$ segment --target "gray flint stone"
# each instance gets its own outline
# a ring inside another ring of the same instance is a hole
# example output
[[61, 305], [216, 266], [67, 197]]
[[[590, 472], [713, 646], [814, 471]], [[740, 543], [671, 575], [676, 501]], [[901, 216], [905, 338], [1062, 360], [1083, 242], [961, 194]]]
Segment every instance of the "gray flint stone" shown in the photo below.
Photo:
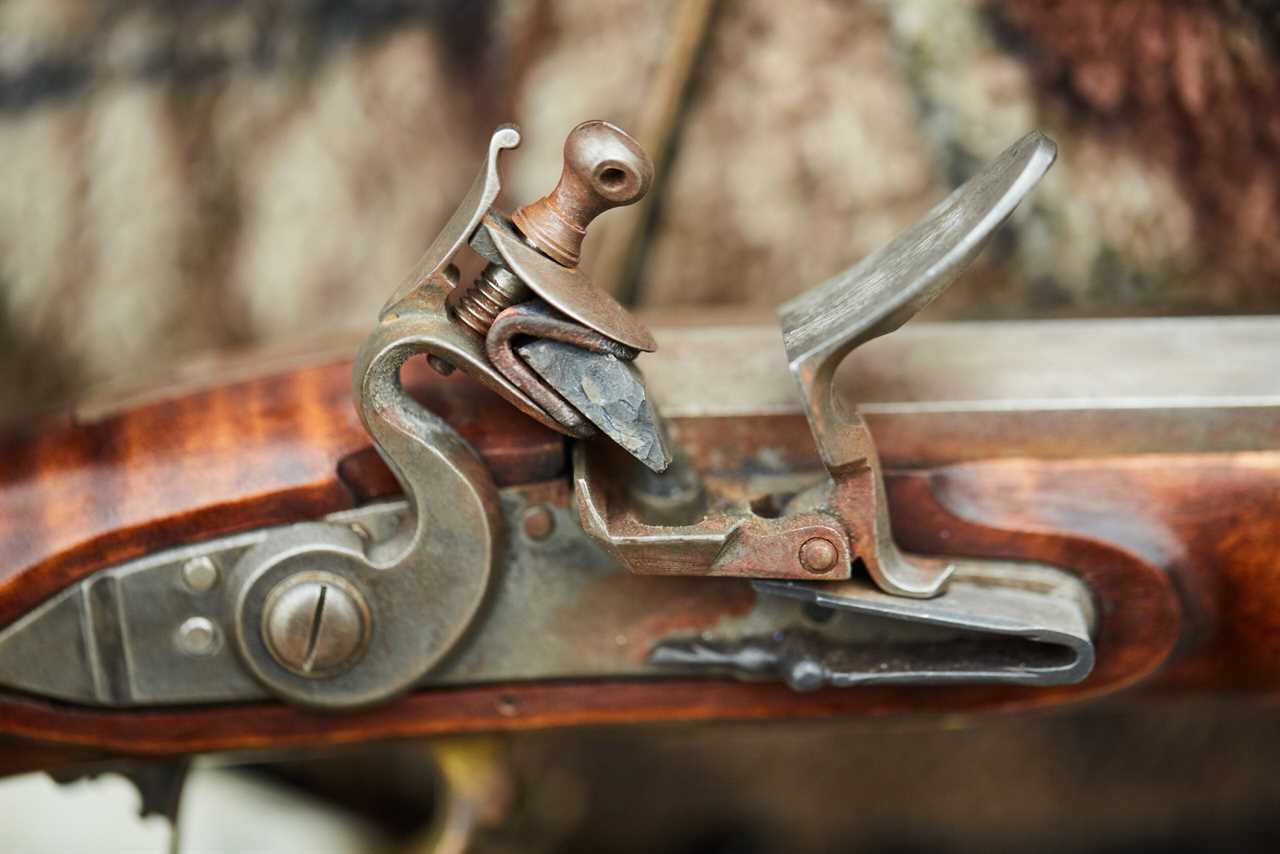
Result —
[[652, 470], [661, 474], [670, 465], [672, 457], [665, 441], [658, 416], [648, 396], [641, 373], [631, 361], [620, 360], [612, 355], [594, 353], [566, 343], [543, 339], [537, 339], [517, 347], [520, 356], [537, 374], [606, 435]]

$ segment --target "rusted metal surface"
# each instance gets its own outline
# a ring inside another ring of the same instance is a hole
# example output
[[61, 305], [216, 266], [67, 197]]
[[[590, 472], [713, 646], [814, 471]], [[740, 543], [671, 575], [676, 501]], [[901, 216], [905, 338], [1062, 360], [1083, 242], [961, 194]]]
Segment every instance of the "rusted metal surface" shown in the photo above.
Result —
[[[634, 349], [652, 350], [656, 345], [647, 329], [578, 270], [560, 264], [525, 243], [506, 219], [491, 209], [501, 189], [497, 158], [502, 150], [518, 146], [521, 136], [515, 127], [503, 126], [493, 133], [485, 162], [469, 193], [414, 271], [383, 308], [381, 324], [397, 326], [401, 335], [416, 335], [430, 364], [445, 376], [458, 367], [495, 391], [523, 413], [572, 437], [592, 434], [586, 421], [522, 364], [507, 345], [503, 370], [498, 369], [485, 350], [484, 339], [499, 313], [536, 295], [547, 297], [556, 308], [597, 332], [590, 343], [604, 350], [634, 354]], [[584, 206], [577, 210], [583, 228], [596, 213], [639, 198], [652, 180], [652, 165], [621, 158], [600, 134], [625, 136], [604, 123], [586, 123], [566, 145], [566, 177], [538, 210], [549, 210], [553, 199], [568, 194], [582, 206], [595, 197], [598, 201], [589, 217]], [[455, 258], [467, 244], [490, 263], [465, 287], [460, 287]], [[576, 169], [589, 167], [587, 184], [575, 184]], [[588, 344], [576, 330], [564, 337]]]
[[[786, 536], [769, 537], [768, 520], [749, 520], [732, 533], [713, 569], [719, 578], [645, 580], [631, 574], [572, 523], [564, 480], [503, 495], [505, 560], [488, 587], [485, 613], [439, 668], [416, 681], [418, 687], [590, 677], [678, 676], [677, 659], [653, 657], [655, 647], [678, 651], [692, 634], [705, 650], [761, 649], [758, 638], [787, 635], [804, 639], [798, 650], [788, 643], [785, 658], [806, 673], [778, 672], [800, 687], [813, 690], [813, 666], [824, 661], [833, 683], [996, 680], [1048, 685], [1084, 677], [1092, 660], [1083, 587], [1062, 570], [1022, 563], [965, 561], [966, 586], [935, 604], [899, 600], [876, 591], [863, 580], [815, 586], [786, 582], [748, 587], [737, 575], [760, 576], [770, 563], [794, 565], [807, 544], [827, 541], [836, 557], [840, 533], [816, 513], [795, 513]], [[369, 556], [386, 555], [425, 515], [408, 502], [392, 501], [334, 514], [320, 522], [272, 528], [158, 553], [111, 569], [70, 588], [0, 632], [0, 686], [80, 705], [132, 708], [257, 700], [277, 694], [295, 702], [336, 707], [357, 684], [370, 691], [389, 678], [407, 678], [422, 653], [397, 662], [410, 652], [397, 617], [426, 642], [465, 617], [455, 596], [468, 592], [430, 584], [443, 571], [482, 573], [474, 555], [452, 550], [444, 560], [415, 566], [423, 590], [406, 589], [395, 565], [382, 562], [376, 582], [349, 565], [361, 555], [334, 538], [317, 547], [325, 529], [354, 545], [354, 530]], [[173, 625], [195, 613], [239, 647], [205, 655], [169, 644]], [[990, 643], [993, 632], [1063, 645], [1052, 638], [1070, 636], [1078, 652], [1064, 670], [1033, 649], [1020, 669], [1017, 648]], [[198, 556], [225, 568], [226, 579], [212, 597], [174, 584], [174, 574]], [[292, 566], [263, 576], [254, 570], [284, 545]], [[249, 643], [260, 635], [272, 660], [296, 677], [283, 683]], [[698, 654], [686, 666], [720, 673], [733, 662]], [[807, 595], [818, 605], [858, 614], [847, 620], [805, 608]], [[94, 591], [107, 587], [117, 607], [104, 610], [93, 603]], [[448, 619], [421, 598], [450, 596]], [[739, 472], [740, 493], [760, 490], [749, 471]], [[261, 588], [266, 602], [245, 598], [244, 583]], [[425, 508], [434, 520], [444, 513], [434, 502]], [[466, 513], [466, 503], [452, 493], [448, 501]], [[977, 633], [987, 642], [979, 649], [967, 644]], [[49, 667], [49, 649], [60, 650], [56, 667]], [[886, 667], [867, 666], [882, 652]], [[354, 556], [336, 563], [339, 550]], [[968, 652], [982, 652], [967, 667]], [[367, 647], [374, 636], [385, 645]]]
[[569, 317], [605, 336], [637, 350], [650, 351], [657, 347], [649, 330], [576, 266], [588, 225], [600, 214], [612, 208], [633, 204], [643, 198], [654, 180], [653, 164], [637, 143], [621, 130], [603, 121], [587, 121], [576, 127], [565, 140], [563, 170], [557, 186], [546, 196], [516, 211], [510, 219], [497, 210], [489, 210], [478, 223], [472, 223], [470, 247], [490, 264], [468, 287], [460, 288], [452, 303], [458, 320], [484, 336], [497, 313], [537, 295]]
[[952, 568], [922, 566], [904, 557], [893, 542], [878, 453], [871, 432], [853, 404], [835, 397], [834, 376], [844, 357], [862, 344], [896, 330], [945, 290], [981, 251], [997, 227], [1002, 224], [1053, 163], [1057, 147], [1041, 134], [1032, 132], [956, 190], [913, 227], [847, 271], [784, 304], [779, 311], [785, 352], [819, 451], [832, 482], [824, 502], [849, 529], [858, 558], [879, 587], [890, 594], [921, 598], [940, 595]]
[[479, 234], [485, 234], [503, 263], [513, 272], [538, 296], [569, 317], [623, 344], [645, 352], [652, 352], [657, 346], [652, 334], [645, 325], [608, 294], [596, 286], [580, 268], [562, 266], [526, 243], [523, 237], [501, 218], [491, 213], [482, 220]]
[[881, 590], [894, 595], [925, 598], [940, 596], [953, 569], [946, 565], [921, 565], [904, 557], [893, 542], [878, 453], [867, 425], [853, 406], [835, 397], [833, 380], [841, 361], [859, 345], [896, 330], [944, 290], [964, 270], [1052, 164], [1057, 149], [1044, 135], [1032, 132], [954, 192], [912, 228], [857, 265], [782, 306], [779, 313], [785, 354], [828, 477], [828, 483], [808, 492], [802, 506], [784, 506], [774, 518], [762, 518], [747, 508], [713, 500], [704, 517], [684, 525], [663, 526], [640, 522], [621, 499], [626, 491], [605, 484], [625, 477], [624, 471], [581, 450], [575, 456], [575, 480], [584, 528], [640, 574], [697, 573], [696, 557], [719, 547], [702, 572], [762, 577], [791, 577], [827, 573], [843, 579], [850, 575], [850, 550]]
[[[1273, 539], [1267, 518], [1275, 499], [1274, 464], [1266, 454], [1204, 454], [1197, 458], [1137, 458], [1126, 461], [1074, 461], [1050, 467], [1026, 460], [890, 477], [896, 512], [905, 515], [904, 543], [923, 551], [985, 553], [991, 550], [1046, 559], [1066, 565], [1077, 558], [1085, 563], [1118, 565], [1134, 554], [1151, 567], [1191, 568], [1200, 581], [1182, 588], [1196, 599], [1201, 589], [1217, 590], [1222, 600], [1215, 605], [1247, 618], [1231, 621], [1231, 631], [1220, 631], [1212, 619], [1197, 618], [1187, 622], [1216, 639], [1193, 668], [1179, 670], [1180, 685], [1232, 678], [1242, 687], [1270, 684], [1265, 654], [1237, 663], [1229, 673], [1220, 669], [1231, 644], [1265, 641], [1265, 609], [1249, 606], [1267, 568], [1267, 546]], [[802, 415], [774, 415], [738, 418], [754, 446], [735, 458], [725, 452], [738, 439], [727, 436], [693, 454], [722, 471], [751, 472], [752, 492], [775, 492], [780, 475], [766, 465], [772, 443], [802, 448], [807, 434]], [[1256, 391], [1265, 392], [1265, 372], [1246, 371], [1253, 379], [1238, 380], [1230, 373], [1236, 365], [1221, 365], [1224, 395], [1257, 381]], [[1127, 617], [1150, 631], [1172, 618], [1147, 602]], [[1197, 367], [1192, 378], [1166, 379], [1162, 392], [1175, 404], [1178, 381], [1194, 390], [1216, 368]], [[1102, 598], [1115, 602], [1136, 601], [1131, 571], [1116, 574], [1117, 586]], [[699, 419], [681, 418], [675, 425], [684, 438]], [[1255, 342], [1254, 358], [1265, 358], [1272, 341]], [[990, 532], [989, 520], [999, 517], [1011, 531]], [[821, 473], [815, 449], [810, 448], [809, 472]], [[946, 503], [947, 513], [928, 505], [930, 493]], [[1119, 665], [1112, 663], [1107, 678], [1115, 680]], [[1197, 392], [1197, 408], [1212, 405]], [[1133, 666], [1132, 649], [1124, 655], [1125, 666]], [[1077, 381], [1082, 388], [1096, 378], [1083, 376]], [[791, 437], [775, 433], [788, 423]], [[749, 403], [755, 390], [744, 389], [742, 395]], [[987, 519], [985, 533], [976, 530], [981, 519]]]
[[497, 316], [506, 309], [528, 298], [530, 291], [515, 275], [498, 263], [489, 262], [467, 289], [455, 289], [456, 298], [450, 302], [455, 317], [482, 337], [487, 335]]
[[[1043, 706], [1109, 692], [1147, 676], [1167, 657], [1181, 622], [1168, 578], [1158, 566], [1159, 555], [1093, 539], [1088, 518], [1042, 520], [1030, 531], [1003, 515], [1040, 502], [1025, 493], [1006, 501], [1001, 478], [989, 497], [1002, 511], [983, 506], [956, 517], [929, 498], [933, 489], [949, 490], [949, 471], [891, 478], [908, 543], [926, 553], [942, 549], [1027, 560], [1041, 554], [1081, 575], [1098, 597], [1102, 634], [1095, 674], [1082, 685], [1035, 689], [1012, 686], [950, 686], [922, 690], [885, 687], [794, 696], [784, 687], [708, 680], [568, 681], [551, 684], [506, 682], [478, 687], [449, 687], [417, 692], [386, 707], [339, 716], [310, 714], [278, 705], [223, 706], [180, 710], [162, 708], [116, 713], [0, 697], [0, 728], [15, 734], [150, 753], [241, 747], [329, 743], [465, 730], [523, 728], [591, 722], [849, 714], [878, 715], [911, 711], [958, 712]], [[574, 654], [592, 656], [590, 674], [598, 667], [643, 669], [638, 658], [658, 637], [691, 636], [733, 625], [746, 632], [760, 603], [749, 586], [730, 579], [690, 578], [649, 579], [575, 560], [555, 534], [540, 544], [539, 562], [520, 565], [531, 590], [550, 576], [547, 566], [595, 574], [594, 582], [578, 585], [572, 602], [540, 617], [533, 635], [573, 644]], [[529, 629], [511, 620], [520, 630], [489, 638], [499, 645], [467, 659], [482, 667], [528, 645]], [[560, 483], [558, 497], [546, 485], [519, 490], [520, 499], [562, 509], [568, 499]], [[514, 595], [505, 606], [514, 614], [527, 614], [526, 602]], [[960, 474], [981, 489], [983, 466]], [[570, 518], [561, 515], [557, 530], [572, 530]], [[510, 523], [519, 525], [520, 512], [507, 512]]]
[[819, 575], [829, 572], [837, 564], [839, 557], [838, 547], [829, 540], [821, 536], [817, 536], [803, 542], [798, 552], [798, 559], [804, 568], [814, 574]]
[[461, 370], [499, 395], [522, 413], [559, 432], [566, 432], [561, 425], [492, 365], [484, 349], [484, 342], [472, 329], [454, 320], [447, 304], [450, 291], [434, 279], [415, 289], [384, 313], [379, 326], [393, 335], [413, 338], [419, 342], [422, 352]]
[[645, 195], [654, 181], [654, 166], [649, 157], [636, 141], [616, 126], [595, 119], [577, 125], [566, 139], [564, 147], [564, 167], [556, 187], [546, 196], [517, 210], [511, 219], [533, 246], [565, 267], [577, 267], [580, 258], [582, 240], [591, 221], [606, 210], [639, 202]]
[[548, 538], [554, 531], [556, 526], [555, 517], [551, 509], [543, 505], [535, 505], [524, 510], [521, 517], [521, 526], [523, 534], [530, 539], [536, 541], [542, 541]]
[[[620, 562], [639, 575], [674, 575], [813, 580], [814, 572], [800, 559], [804, 544], [816, 537], [830, 542], [836, 555], [822, 577], [834, 579], [848, 578], [852, 569], [847, 532], [837, 517], [820, 510], [796, 512], [769, 518], [756, 513], [738, 485], [738, 491], [709, 484], [706, 502], [710, 510], [683, 524], [664, 524], [644, 521], [645, 507], [633, 508], [628, 481], [631, 476], [625, 460], [610, 448], [580, 444], [574, 450], [574, 493], [582, 529]], [[795, 490], [807, 485], [812, 474], [803, 473], [789, 485]]]
[[[639, 350], [653, 350], [656, 345], [649, 330], [576, 267], [587, 226], [600, 212], [641, 199], [653, 181], [653, 165], [635, 141], [609, 123], [596, 121], [580, 124], [566, 139], [562, 177], [553, 192], [515, 214], [526, 235], [493, 205], [501, 188], [497, 163], [499, 151], [519, 145], [519, 130], [505, 125], [492, 135], [488, 156], [470, 191], [415, 271], [383, 309], [380, 329], [394, 328], [402, 339], [414, 338], [434, 371], [446, 376], [458, 368], [482, 381], [527, 415], [570, 436], [583, 439], [601, 430], [658, 472], [670, 463], [659, 422], [649, 403], [642, 376], [629, 364]], [[557, 342], [557, 356], [536, 372], [516, 350], [517, 338], [533, 347], [541, 337]], [[461, 282], [459, 254], [465, 245], [488, 263], [470, 282]], [[544, 302], [519, 310], [539, 296], [564, 316], [557, 316]], [[511, 310], [503, 324], [491, 335], [498, 318]], [[599, 388], [604, 394], [578, 394]]]
[[846, 531], [837, 519], [820, 511], [793, 513], [778, 519], [748, 517], [736, 527], [712, 563], [708, 574], [757, 578], [767, 577], [812, 580], [816, 574], [826, 577], [846, 577], [851, 571]]
[[[370, 536], [377, 528], [330, 521], [303, 522], [269, 532], [228, 565], [225, 606], [218, 614], [225, 632], [234, 638], [239, 661], [272, 694], [292, 703], [332, 709], [370, 705], [402, 692], [455, 648], [478, 613], [503, 557], [505, 528], [494, 478], [471, 446], [444, 418], [419, 404], [403, 387], [400, 368], [411, 358], [433, 351], [434, 343], [415, 323], [379, 322], [359, 350], [353, 376], [352, 398], [365, 430], [403, 490], [411, 509], [403, 521], [382, 537]], [[280, 645], [292, 633], [276, 619], [287, 591], [321, 578], [307, 635], [298, 643]], [[319, 679], [298, 652], [310, 648], [312, 653], [323, 647], [329, 672]], [[131, 684], [147, 676], [135, 655], [120, 667]], [[158, 673], [188, 673], [188, 662], [159, 663]], [[331, 620], [324, 617], [326, 590], [345, 591], [333, 602]], [[349, 605], [345, 619], [336, 604], [344, 595]], [[161, 691], [169, 678], [158, 679]]]

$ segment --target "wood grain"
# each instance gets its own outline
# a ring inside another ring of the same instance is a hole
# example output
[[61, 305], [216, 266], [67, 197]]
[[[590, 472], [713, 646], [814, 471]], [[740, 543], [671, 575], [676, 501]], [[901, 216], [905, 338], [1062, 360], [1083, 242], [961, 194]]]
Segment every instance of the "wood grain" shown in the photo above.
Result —
[[[348, 486], [338, 472], [361, 481], [382, 479], [395, 484], [372, 450], [351, 400], [349, 359], [163, 399], [89, 423], [52, 422], [0, 444], [0, 624], [6, 624], [58, 590], [97, 569], [167, 547], [272, 524], [312, 519], [349, 507], [364, 497]], [[565, 470], [564, 438], [520, 415], [493, 394], [459, 374], [444, 380], [417, 358], [405, 366], [404, 386], [434, 412], [449, 420], [484, 458], [500, 486], [544, 480]]]
[[[1079, 572], [1097, 596], [1100, 624], [1096, 672], [1081, 685], [1044, 689], [990, 686], [832, 690], [799, 696], [778, 685], [709, 680], [516, 684], [421, 691], [374, 710], [342, 715], [312, 713], [278, 704], [130, 711], [84, 709], [13, 696], [0, 698], [0, 731], [11, 736], [137, 755], [341, 743], [377, 738], [614, 722], [858, 715], [975, 713], [1048, 706], [1105, 694], [1140, 683], [1147, 692], [1275, 691], [1280, 688], [1280, 577], [1272, 559], [1280, 541], [1280, 452], [1123, 456], [1086, 460], [992, 460], [887, 475], [896, 537], [912, 552], [1031, 559]], [[0, 614], [7, 621], [71, 581], [101, 566], [173, 543], [285, 520], [318, 516], [397, 488], [368, 446], [350, 404], [347, 363], [333, 363], [145, 407], [90, 425], [63, 427], [0, 452]], [[415, 391], [443, 408], [506, 483], [562, 476], [562, 443], [466, 383], [423, 378]], [[776, 418], [758, 440], [801, 448], [799, 437], [779, 437]], [[733, 443], [747, 447], [753, 439], [744, 432]]]

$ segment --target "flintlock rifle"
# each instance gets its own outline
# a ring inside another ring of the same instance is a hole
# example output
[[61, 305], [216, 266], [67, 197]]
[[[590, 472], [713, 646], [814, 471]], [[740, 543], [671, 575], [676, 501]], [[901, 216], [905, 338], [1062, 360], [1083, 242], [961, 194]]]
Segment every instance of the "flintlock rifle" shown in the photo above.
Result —
[[577, 264], [587, 224], [604, 210], [640, 199], [652, 181], [652, 164], [631, 138], [605, 122], [585, 122], [570, 135], [557, 188], [510, 215], [498, 209], [500, 155], [521, 142], [515, 126], [496, 130], [471, 190], [356, 352], [324, 353], [110, 405], [92, 404], [4, 444], [0, 462], [0, 725], [9, 769], [51, 762], [57, 751], [172, 757], [204, 751], [325, 745], [391, 737], [609, 722], [992, 712], [1064, 704], [1121, 692], [1274, 692], [1280, 685], [1280, 418], [1280, 325], [1269, 319], [915, 324], [887, 338], [955, 279], [1052, 164], [1056, 148], [1038, 132], [1021, 139], [881, 251], [780, 308], [779, 324], [646, 325], [594, 285]]

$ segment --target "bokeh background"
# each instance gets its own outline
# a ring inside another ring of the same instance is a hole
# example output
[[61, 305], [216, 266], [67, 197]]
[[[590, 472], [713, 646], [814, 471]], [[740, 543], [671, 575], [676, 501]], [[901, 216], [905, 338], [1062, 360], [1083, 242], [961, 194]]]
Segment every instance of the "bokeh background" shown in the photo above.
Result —
[[588, 243], [596, 279], [632, 304], [673, 314], [689, 304], [747, 304], [766, 309], [849, 265], [888, 239], [1007, 144], [1037, 126], [1060, 142], [1061, 158], [1045, 183], [971, 275], [931, 311], [934, 317], [1038, 317], [1275, 311], [1280, 305], [1280, 17], [1275, 0], [801, 0], [661, 0], [294, 0], [6, 0], [0, 4], [0, 410], [11, 419], [102, 380], [138, 374], [197, 352], [365, 325], [456, 205], [476, 171], [488, 133], [502, 120], [520, 123], [526, 142], [508, 161], [508, 202], [521, 205], [548, 190], [559, 173], [562, 138], [582, 118], [609, 118], [642, 139], [662, 168], [649, 205], [603, 217]]
[[[199, 354], [365, 327], [466, 191], [495, 125], [518, 121], [526, 142], [505, 161], [508, 204], [527, 203], [555, 183], [564, 135], [583, 118], [608, 118], [636, 135], [659, 161], [660, 179], [646, 205], [602, 217], [587, 245], [594, 277], [629, 304], [673, 319], [696, 305], [767, 309], [856, 261], [910, 223], [1006, 144], [1038, 126], [1060, 143], [1059, 164], [967, 277], [929, 310], [932, 319], [1280, 312], [1280, 5], [1273, 0], [798, 0], [598, 0], [295, 0], [3, 0], [0, 4], [0, 423], [13, 423], [107, 380], [139, 377]], [[1267, 711], [1214, 708], [1138, 713], [1120, 708], [1051, 720], [876, 734], [841, 727], [535, 736], [515, 748], [522, 776], [579, 795], [552, 837], [569, 850], [1274, 850], [1280, 726]]]

